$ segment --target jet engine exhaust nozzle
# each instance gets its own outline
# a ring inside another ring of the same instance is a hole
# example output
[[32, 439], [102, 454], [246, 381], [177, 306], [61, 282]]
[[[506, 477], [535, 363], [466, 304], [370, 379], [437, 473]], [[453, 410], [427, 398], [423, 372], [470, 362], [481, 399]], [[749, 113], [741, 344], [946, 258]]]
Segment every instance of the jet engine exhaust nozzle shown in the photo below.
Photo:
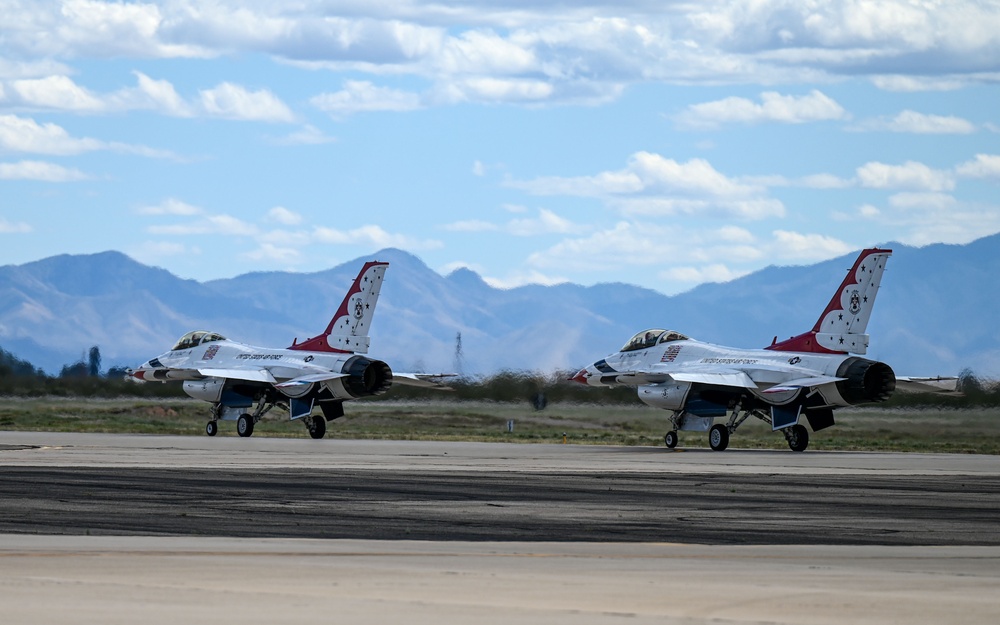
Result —
[[837, 372], [837, 377], [847, 378], [836, 383], [837, 388], [842, 398], [851, 405], [882, 402], [888, 400], [895, 389], [896, 381], [894, 373], [890, 366], [884, 363], [856, 357], [851, 357], [842, 363]]
[[384, 361], [374, 360], [359, 356], [355, 356], [347, 361], [341, 371], [350, 375], [344, 381], [345, 390], [355, 397], [372, 396], [384, 394], [391, 387], [393, 376], [390, 368]]

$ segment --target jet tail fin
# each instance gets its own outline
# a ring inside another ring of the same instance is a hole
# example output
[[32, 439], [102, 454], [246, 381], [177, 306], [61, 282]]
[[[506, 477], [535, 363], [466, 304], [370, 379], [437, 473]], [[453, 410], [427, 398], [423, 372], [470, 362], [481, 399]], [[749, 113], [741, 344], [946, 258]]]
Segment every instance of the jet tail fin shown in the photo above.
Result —
[[776, 341], [764, 349], [782, 351], [866, 354], [870, 336], [865, 333], [887, 260], [893, 251], [873, 248], [861, 252], [852, 268], [817, 321], [812, 330], [781, 342]]
[[369, 261], [365, 264], [354, 281], [345, 298], [323, 333], [300, 343], [296, 342], [288, 349], [297, 350], [322, 352], [367, 353], [369, 346], [369, 332], [385, 271], [388, 266], [386, 262]]

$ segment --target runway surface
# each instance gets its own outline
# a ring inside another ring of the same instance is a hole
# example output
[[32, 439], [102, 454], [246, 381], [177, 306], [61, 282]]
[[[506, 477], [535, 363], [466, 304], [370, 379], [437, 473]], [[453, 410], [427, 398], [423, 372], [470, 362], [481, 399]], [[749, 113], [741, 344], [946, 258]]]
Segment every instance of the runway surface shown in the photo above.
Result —
[[32, 617], [9, 622], [107, 622], [109, 613], [154, 624], [177, 621], [317, 622], [337, 613], [354, 622], [435, 622], [508, 623], [512, 619], [548, 622], [817, 622], [1000, 623], [1000, 457], [956, 455], [680, 450], [660, 448], [108, 435], [0, 432], [0, 613]]

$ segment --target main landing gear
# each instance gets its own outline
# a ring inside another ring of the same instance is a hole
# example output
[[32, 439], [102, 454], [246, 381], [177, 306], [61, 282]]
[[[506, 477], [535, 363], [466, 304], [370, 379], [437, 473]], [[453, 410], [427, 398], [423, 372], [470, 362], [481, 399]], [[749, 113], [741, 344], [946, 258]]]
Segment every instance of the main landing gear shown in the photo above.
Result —
[[304, 417], [303, 420], [312, 439], [319, 439], [323, 438], [326, 432], [326, 421], [324, 417], [317, 414], [316, 416]]
[[[771, 419], [769, 414], [757, 409], [742, 409], [741, 405], [737, 403], [726, 424], [714, 424], [709, 431], [709, 444], [711, 449], [715, 451], [724, 451], [729, 445], [730, 437], [746, 419], [752, 416], [771, 425]], [[797, 452], [803, 451], [808, 447], [809, 439], [808, 429], [803, 425], [797, 423], [782, 430], [790, 449]], [[674, 449], [678, 443], [678, 432], [681, 428], [685, 412], [676, 410], [670, 418], [673, 428], [664, 435], [664, 442], [667, 448]]]
[[[240, 437], [251, 437], [257, 424], [266, 413], [276, 406], [284, 409], [288, 408], [284, 404], [268, 402], [265, 398], [261, 398], [252, 413], [245, 412], [236, 417], [236, 430]], [[311, 438], [316, 439], [321, 439], [325, 436], [327, 429], [327, 419], [321, 415], [314, 415], [301, 418]], [[206, 424], [205, 433], [209, 436], [216, 436], [218, 432], [218, 421], [224, 418], [224, 412], [228, 409], [217, 404], [211, 408], [212, 419]], [[232, 420], [232, 412], [227, 419]]]
[[[265, 398], [261, 398], [252, 413], [246, 412], [240, 414], [236, 421], [236, 426], [237, 432], [240, 437], [248, 437], [252, 436], [256, 423], [260, 421], [263, 416], [273, 408], [276, 404], [267, 402]], [[215, 436], [218, 432], [218, 421], [225, 418], [225, 412], [228, 410], [236, 411], [232, 408], [228, 409], [220, 404], [214, 404], [211, 410], [212, 419], [206, 425], [205, 431], [208, 436]], [[232, 415], [227, 418], [232, 419]]]

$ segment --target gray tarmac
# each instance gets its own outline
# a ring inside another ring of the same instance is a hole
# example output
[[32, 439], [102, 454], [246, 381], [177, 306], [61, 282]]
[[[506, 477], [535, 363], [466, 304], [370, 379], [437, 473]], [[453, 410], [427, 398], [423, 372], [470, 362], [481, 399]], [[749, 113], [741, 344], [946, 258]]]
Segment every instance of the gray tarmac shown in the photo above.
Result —
[[1000, 456], [765, 451], [732, 449], [725, 452], [641, 447], [190, 437], [0, 432], [0, 610], [12, 623], [117, 622], [319, 622], [336, 615], [350, 622], [526, 622], [807, 623], [997, 623], [1000, 615]]

